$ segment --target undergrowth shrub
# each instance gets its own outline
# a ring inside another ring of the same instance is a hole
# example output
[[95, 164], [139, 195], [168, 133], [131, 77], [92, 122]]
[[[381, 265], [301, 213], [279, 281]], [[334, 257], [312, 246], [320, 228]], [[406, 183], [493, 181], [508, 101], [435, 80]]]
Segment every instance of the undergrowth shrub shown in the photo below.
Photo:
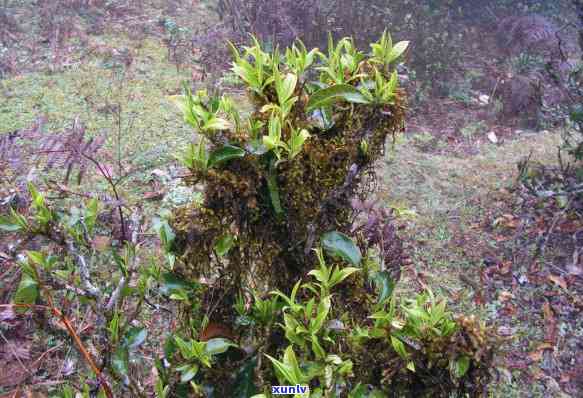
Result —
[[[374, 210], [364, 201], [374, 186], [374, 163], [384, 152], [385, 141], [402, 129], [405, 103], [394, 66], [407, 47], [407, 41], [394, 44], [386, 32], [368, 54], [358, 50], [352, 39], [344, 38], [335, 44], [330, 36], [327, 51], [307, 50], [301, 41], [284, 50], [265, 51], [256, 39], [241, 52], [232, 45], [234, 60], [232, 70], [246, 85], [253, 109], [245, 119], [227, 96], [211, 97], [205, 91], [173, 98], [183, 112], [185, 121], [197, 130], [200, 136], [181, 159], [191, 172], [186, 180], [190, 185], [204, 184], [204, 201], [177, 209], [168, 221], [174, 235], [169, 245], [175, 272], [187, 279], [214, 281], [202, 298], [203, 303], [216, 296], [215, 312], [199, 322], [230, 326], [240, 338], [254, 347], [239, 369], [255, 368], [256, 387], [273, 383], [310, 386], [313, 396], [360, 396], [368, 396], [364, 385], [376, 386], [378, 395], [388, 391], [411, 392], [477, 391], [487, 380], [491, 349], [486, 327], [470, 317], [455, 319], [429, 291], [411, 300], [395, 297], [392, 291], [401, 267], [402, 247], [389, 213]], [[204, 372], [199, 385], [214, 384], [226, 373], [221, 367]], [[308, 273], [317, 281], [305, 283], [300, 280]], [[268, 357], [274, 369], [266, 365], [258, 353]], [[363, 213], [367, 214], [363, 223], [354, 216]], [[252, 292], [246, 301], [242, 287]], [[282, 357], [273, 355], [287, 345]], [[380, 295], [376, 297], [372, 286], [376, 284]], [[205, 326], [198, 329], [199, 338], [204, 334]], [[217, 387], [223, 394], [234, 391]], [[202, 341], [192, 340], [193, 348]], [[188, 377], [195, 374], [185, 367]], [[358, 236], [356, 245], [350, 235]], [[316, 261], [320, 267], [310, 270]]]
[[[171, 98], [183, 112], [185, 121], [195, 129], [198, 139], [179, 157], [189, 171], [185, 183], [203, 186], [204, 199], [178, 208], [169, 215], [153, 222], [158, 231], [164, 259], [155, 256], [140, 239], [140, 213], [123, 205], [114, 180], [97, 159], [79, 149], [75, 153], [99, 169], [116, 199], [108, 204], [92, 198], [82, 203], [54, 205], [31, 184], [31, 207], [28, 212], [12, 210], [0, 218], [0, 230], [49, 242], [41, 250], [29, 251], [19, 260], [23, 275], [13, 298], [15, 310], [45, 312], [62, 323], [88, 368], [79, 389], [83, 396], [190, 397], [195, 396], [268, 397], [275, 385], [307, 386], [310, 397], [385, 397], [418, 394], [424, 396], [481, 395], [489, 379], [494, 340], [490, 329], [474, 317], [456, 316], [429, 290], [411, 295], [395, 291], [405, 256], [395, 215], [366, 201], [375, 186], [374, 163], [383, 156], [386, 141], [403, 129], [405, 101], [394, 66], [406, 50], [408, 42], [395, 43], [386, 32], [367, 54], [358, 50], [351, 39], [329, 40], [327, 51], [307, 50], [301, 41], [284, 50], [265, 51], [257, 40], [241, 51], [233, 46], [233, 72], [246, 84], [252, 112], [239, 113], [237, 103], [225, 95], [216, 97], [202, 91]], [[74, 326], [73, 301], [96, 318], [92, 336], [79, 336]], [[164, 322], [153, 322], [151, 318], [168, 299], [175, 302]], [[149, 364], [137, 352], [146, 345], [157, 354]], [[154, 368], [155, 384], [147, 387], [140, 380]], [[104, 237], [121, 227], [114, 240], [103, 245]], [[104, 217], [103, 207], [113, 207], [115, 219]], [[61, 396], [74, 396], [73, 387], [64, 387]]]

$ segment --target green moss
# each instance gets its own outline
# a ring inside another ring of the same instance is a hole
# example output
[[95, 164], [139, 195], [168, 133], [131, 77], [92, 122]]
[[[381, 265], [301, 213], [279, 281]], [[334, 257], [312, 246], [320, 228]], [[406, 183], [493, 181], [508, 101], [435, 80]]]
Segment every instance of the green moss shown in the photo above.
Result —
[[109, 145], [117, 150], [117, 107], [121, 108], [121, 151], [126, 159], [139, 163], [167, 158], [173, 149], [183, 146], [192, 133], [181, 122], [177, 110], [167, 101], [167, 96], [178, 92], [182, 81], [190, 78], [185, 72], [179, 73], [165, 61], [165, 50], [157, 41], [145, 40], [140, 48], [133, 50], [133, 63], [127, 70], [118, 70], [110, 68], [117, 62], [112, 54], [112, 49], [120, 50], [131, 46], [130, 40], [116, 37], [106, 37], [103, 41], [94, 45], [98, 48], [103, 47], [101, 51], [96, 50], [92, 57], [58, 73], [37, 72], [4, 80], [0, 92], [0, 134], [30, 127], [39, 115], [46, 115], [48, 119], [47, 132], [59, 131], [78, 117], [86, 126], [90, 134], [107, 133]]
[[[403, 123], [404, 109], [400, 96], [389, 113], [377, 107], [357, 105], [346, 111], [338, 110], [339, 118], [331, 131], [313, 133], [296, 158], [277, 163], [276, 179], [284, 216], [278, 216], [272, 207], [267, 183], [268, 173], [265, 156], [247, 155], [217, 168], [202, 172], [192, 169], [193, 177], [188, 180], [189, 184], [205, 183], [205, 199], [201, 210], [181, 209], [174, 213], [172, 225], [177, 232], [177, 252], [180, 258], [175, 270], [192, 278], [219, 273], [231, 276], [234, 284], [242, 278], [246, 280], [253, 278], [261, 281], [271, 288], [287, 290], [290, 281], [305, 273], [314, 260], [306, 242], [330, 230], [347, 230], [351, 213], [350, 196], [366, 196], [368, 187], [363, 176], [383, 153], [387, 137], [400, 131]], [[213, 250], [212, 242], [227, 233], [235, 234], [237, 245], [230, 252], [226, 261], [217, 257]], [[223, 138], [241, 147], [247, 147], [251, 138], [242, 133], [226, 132]], [[290, 117], [296, 125], [307, 125], [301, 99], [295, 106]], [[367, 157], [362, 156], [358, 148], [364, 138], [369, 144]], [[350, 168], [355, 166], [361, 171], [347, 184]], [[259, 110], [265, 103], [255, 95], [251, 95], [252, 102]], [[251, 117], [266, 118], [258, 110]]]

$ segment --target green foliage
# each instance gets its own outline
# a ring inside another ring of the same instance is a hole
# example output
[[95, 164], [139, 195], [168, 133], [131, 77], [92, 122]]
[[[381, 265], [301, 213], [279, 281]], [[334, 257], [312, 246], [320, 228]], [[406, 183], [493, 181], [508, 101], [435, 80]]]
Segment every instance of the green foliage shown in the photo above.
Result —
[[321, 239], [322, 245], [326, 252], [333, 256], [344, 259], [345, 260], [356, 266], [360, 264], [362, 257], [359, 249], [349, 237], [344, 234], [337, 231], [332, 231], [323, 235]]
[[359, 271], [359, 269], [354, 267], [348, 267], [340, 269], [339, 267], [328, 267], [325, 262], [323, 252], [320, 248], [316, 250], [320, 268], [316, 270], [312, 270], [307, 274], [314, 276], [319, 283], [315, 284], [321, 289], [321, 296], [325, 296], [329, 295], [332, 288], [354, 273]]
[[254, 46], [248, 47], [244, 47], [244, 51], [242, 55], [237, 48], [229, 42], [234, 58], [232, 71], [237, 75], [258, 95], [263, 95], [265, 89], [273, 80], [273, 76], [268, 75], [273, 69], [274, 60], [272, 56], [262, 50], [261, 46], [255, 37], [252, 37]]
[[[219, 116], [219, 114], [228, 103], [222, 102], [218, 99], [209, 97], [206, 91], [199, 91], [193, 96], [190, 88], [185, 88], [186, 92], [184, 96], [174, 96], [169, 98], [183, 113], [185, 122], [202, 134], [209, 135], [220, 130], [225, 130], [231, 127], [230, 122], [226, 119]], [[233, 111], [230, 107], [228, 111]]]
[[387, 80], [379, 71], [375, 69], [374, 87], [372, 91], [367, 88], [367, 82], [363, 81], [361, 91], [362, 95], [366, 98], [367, 103], [383, 105], [390, 105], [394, 104], [398, 82], [397, 72], [393, 71], [390, 78]]
[[199, 372], [201, 365], [205, 368], [211, 368], [216, 355], [223, 354], [231, 347], [236, 347], [236, 345], [227, 339], [221, 338], [215, 338], [205, 342], [193, 340], [185, 340], [178, 336], [175, 336], [174, 339], [181, 355], [186, 362], [175, 368], [181, 375], [180, 381], [183, 383], [191, 382]]
[[332, 105], [336, 102], [345, 101], [355, 103], [367, 103], [367, 99], [363, 96], [361, 91], [351, 85], [345, 84], [336, 84], [329, 87], [321, 89], [312, 95], [307, 105], [307, 110], [311, 111]]
[[381, 36], [379, 41], [370, 45], [372, 50], [373, 58], [372, 57], [373, 62], [378, 63], [384, 66], [387, 66], [399, 59], [407, 49], [409, 45], [409, 41], [403, 41], [399, 42], [393, 46], [391, 35], [385, 30]]
[[291, 48], [286, 49], [285, 55], [285, 59], [286, 63], [290, 68], [295, 75], [301, 78], [309, 67], [310, 68], [313, 63], [318, 53], [318, 49], [313, 49], [308, 52], [303, 42], [298, 40], [296, 43], [292, 44]]

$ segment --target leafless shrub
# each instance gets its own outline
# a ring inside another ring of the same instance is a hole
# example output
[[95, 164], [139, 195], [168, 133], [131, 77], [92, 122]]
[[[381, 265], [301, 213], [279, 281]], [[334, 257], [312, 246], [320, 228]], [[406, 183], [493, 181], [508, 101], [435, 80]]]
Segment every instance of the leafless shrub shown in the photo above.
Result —
[[81, 183], [82, 179], [91, 163], [90, 159], [95, 157], [99, 150], [104, 146], [105, 136], [89, 137], [84, 127], [77, 118], [71, 128], [67, 128], [60, 132], [45, 134], [46, 117], [40, 117], [30, 129], [19, 130], [0, 136], [0, 165], [11, 168], [14, 175], [26, 175], [33, 166], [47, 170], [64, 170], [63, 182], [68, 183], [72, 176], [76, 173], [76, 182]]
[[497, 34], [498, 43], [501, 48], [511, 54], [517, 54], [521, 52], [537, 52], [550, 55], [557, 50], [557, 39], [556, 34], [559, 29], [550, 19], [537, 15], [530, 15], [528, 16], [514, 16], [502, 19], [499, 24]]
[[372, 248], [377, 248], [380, 259], [381, 271], [388, 271], [394, 281], [398, 281], [400, 277], [401, 267], [405, 263], [406, 259], [405, 252], [402, 239], [397, 235], [398, 227], [392, 209], [388, 209], [375, 206], [375, 202], [365, 202], [354, 198], [352, 205], [355, 214], [355, 218], [352, 228], [354, 235], [358, 237], [361, 248], [365, 253]]
[[534, 128], [538, 127], [542, 105], [543, 86], [541, 80], [532, 77], [522, 76], [513, 76], [501, 82], [498, 87], [497, 96], [501, 101], [503, 105], [502, 114], [503, 119], [509, 121], [518, 117], [528, 128]]

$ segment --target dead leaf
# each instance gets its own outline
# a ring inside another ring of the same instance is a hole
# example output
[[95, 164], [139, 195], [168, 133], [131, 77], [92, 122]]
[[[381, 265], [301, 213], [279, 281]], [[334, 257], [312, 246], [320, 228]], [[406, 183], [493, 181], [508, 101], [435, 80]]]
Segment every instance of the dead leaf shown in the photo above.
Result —
[[214, 338], [220, 338], [218, 337], [227, 338], [232, 340], [236, 340], [235, 336], [232, 330], [227, 325], [216, 322], [211, 321], [199, 336], [199, 341], [207, 341]]
[[536, 362], [540, 362], [542, 359], [543, 355], [543, 351], [541, 350], [537, 350], [528, 354], [528, 357], [531, 361]]
[[143, 199], [146, 200], [151, 200], [153, 201], [162, 199], [164, 196], [164, 191], [148, 191], [150, 192], [145, 192], [143, 195]]
[[95, 236], [92, 243], [95, 250], [100, 251], [98, 252], [103, 252], [109, 249], [111, 238], [106, 236]]
[[554, 346], [556, 342], [557, 338], [557, 322], [552, 309], [549, 303], [545, 302], [543, 305], [543, 313], [545, 324], [544, 328], [545, 330], [545, 342], [550, 344]]
[[498, 265], [498, 273], [501, 275], [506, 275], [511, 272], [512, 266], [512, 262], [508, 261], [504, 261]]
[[493, 222], [493, 226], [500, 226], [513, 229], [517, 227], [519, 223], [519, 219], [514, 216], [515, 215], [509, 214], [503, 214], [502, 216], [498, 218]]
[[2, 353], [4, 357], [12, 357], [16, 359], [25, 360], [30, 359], [31, 355], [30, 356], [31, 342], [24, 340], [11, 340], [7, 342], [7, 343], [0, 347], [0, 353]]
[[554, 283], [560, 287], [564, 289], [567, 289], [567, 283], [564, 278], [560, 277], [561, 276], [553, 275], [552, 274], [548, 277], [550, 281]]
[[553, 350], [554, 348], [551, 344], [547, 343], [543, 343], [538, 346], [536, 350], [531, 352], [528, 356], [533, 362], [539, 362], [542, 358], [545, 350]]
[[507, 291], [501, 291], [499, 295], [499, 301], [502, 302], [506, 302], [512, 299], [514, 299], [514, 295], [511, 293]]

